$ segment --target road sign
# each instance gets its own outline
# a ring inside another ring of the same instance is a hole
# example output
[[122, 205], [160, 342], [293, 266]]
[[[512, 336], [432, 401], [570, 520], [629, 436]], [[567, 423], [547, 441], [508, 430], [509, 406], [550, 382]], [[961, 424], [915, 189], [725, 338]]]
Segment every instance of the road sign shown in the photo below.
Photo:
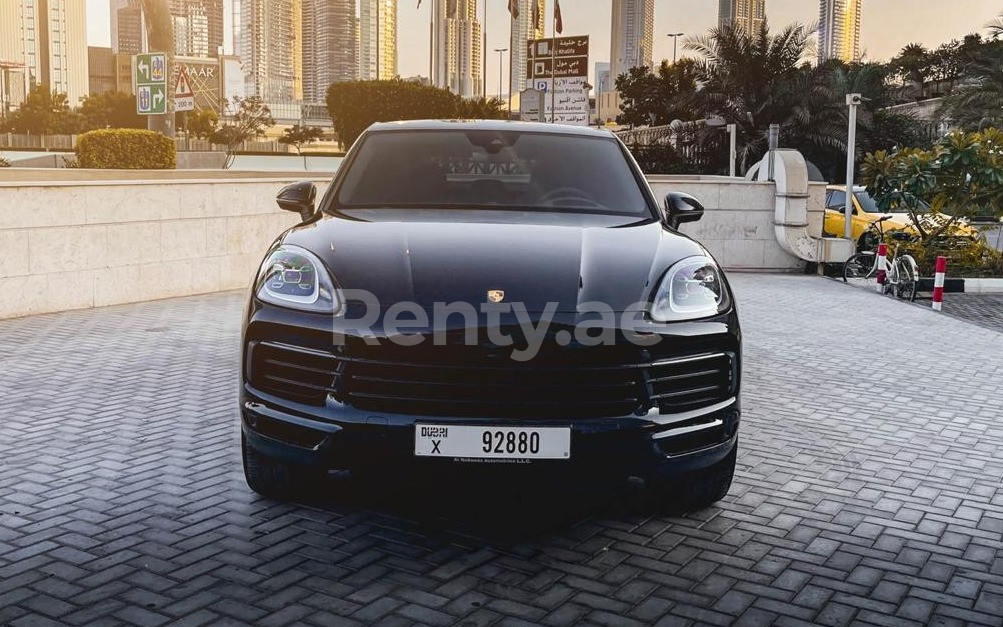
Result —
[[163, 52], [134, 55], [134, 82], [136, 87], [137, 101], [137, 113], [144, 115], [161, 115], [167, 113], [167, 57]]
[[557, 123], [587, 125], [589, 117], [589, 104], [587, 84], [589, 44], [589, 36], [564, 37], [539, 39], [528, 42], [527, 84], [545, 93], [543, 100], [543, 119]]
[[179, 68], [174, 90], [174, 111], [191, 111], [195, 109], [195, 96], [189, 80], [187, 69], [183, 64]]

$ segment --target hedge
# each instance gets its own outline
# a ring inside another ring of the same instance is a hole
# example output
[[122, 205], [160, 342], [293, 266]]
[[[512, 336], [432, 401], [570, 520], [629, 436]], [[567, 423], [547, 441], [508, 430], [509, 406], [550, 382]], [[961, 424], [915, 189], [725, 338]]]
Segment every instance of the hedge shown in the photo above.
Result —
[[153, 131], [133, 129], [101, 129], [79, 135], [75, 149], [78, 165], [82, 168], [113, 169], [176, 169], [176, 148], [174, 142], [164, 135]]

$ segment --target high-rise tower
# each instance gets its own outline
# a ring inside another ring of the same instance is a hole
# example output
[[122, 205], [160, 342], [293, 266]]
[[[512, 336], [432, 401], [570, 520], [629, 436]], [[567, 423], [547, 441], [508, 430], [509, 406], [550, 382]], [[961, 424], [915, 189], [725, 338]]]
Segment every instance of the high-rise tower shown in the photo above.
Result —
[[390, 80], [398, 75], [397, 24], [397, 0], [360, 0], [359, 11], [359, 77], [364, 80]]
[[448, 89], [464, 97], [480, 96], [483, 92], [483, 30], [477, 12], [478, 0], [434, 0], [433, 17], [435, 28], [434, 60], [432, 81], [434, 85]]
[[848, 62], [859, 61], [861, 56], [860, 37], [862, 0], [821, 0], [820, 5], [819, 34], [819, 43], [818, 50], [820, 62], [833, 58]]
[[612, 5], [610, 66], [611, 64], [611, 78], [614, 83], [616, 78], [633, 67], [652, 66], [653, 25], [654, 19], [654, 0], [613, 0]]
[[754, 32], [760, 28], [765, 20], [765, 0], [720, 0], [719, 5], [718, 25], [721, 27], [732, 24], [743, 28], [748, 32]]

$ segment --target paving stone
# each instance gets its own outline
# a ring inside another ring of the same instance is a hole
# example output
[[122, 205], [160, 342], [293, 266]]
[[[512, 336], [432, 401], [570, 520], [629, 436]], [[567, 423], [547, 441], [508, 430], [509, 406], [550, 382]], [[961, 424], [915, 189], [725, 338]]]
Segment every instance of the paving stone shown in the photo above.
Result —
[[[1003, 529], [1003, 433], [998, 364], [1003, 350], [1003, 334], [816, 277], [733, 275], [745, 336], [742, 442], [732, 494], [714, 507], [677, 517], [637, 516], [602, 502], [525, 532], [502, 532], [455, 507], [446, 512], [393, 506], [358, 495], [303, 504], [276, 503], [256, 496], [243, 484], [235, 414], [239, 323], [244, 293], [224, 293], [0, 322], [0, 624], [140, 624], [387, 625], [616, 624], [619, 616], [643, 624], [912, 625], [997, 624], [1003, 613], [1003, 562], [998, 538]], [[866, 378], [866, 372], [897, 372], [905, 363], [914, 373], [937, 373], [937, 385], [912, 385], [905, 396], [896, 378]], [[960, 298], [946, 308], [960, 316]]]

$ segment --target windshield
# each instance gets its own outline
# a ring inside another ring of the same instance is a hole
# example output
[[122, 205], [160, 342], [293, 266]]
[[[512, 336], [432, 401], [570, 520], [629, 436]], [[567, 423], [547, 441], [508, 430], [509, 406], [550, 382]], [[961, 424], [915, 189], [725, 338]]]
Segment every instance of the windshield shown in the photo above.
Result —
[[[862, 210], [867, 213], [871, 213], [882, 214], [887, 213], [880, 210], [875, 201], [867, 191], [855, 191], [854, 194]], [[916, 209], [916, 213], [924, 213], [929, 211], [929, 205], [923, 201], [919, 199]], [[900, 211], [905, 212], [904, 207]]]
[[640, 186], [616, 140], [612, 138], [506, 131], [380, 131], [366, 135], [340, 186], [335, 204], [340, 209], [365, 208], [388, 208], [511, 209], [650, 216], [650, 210]]

